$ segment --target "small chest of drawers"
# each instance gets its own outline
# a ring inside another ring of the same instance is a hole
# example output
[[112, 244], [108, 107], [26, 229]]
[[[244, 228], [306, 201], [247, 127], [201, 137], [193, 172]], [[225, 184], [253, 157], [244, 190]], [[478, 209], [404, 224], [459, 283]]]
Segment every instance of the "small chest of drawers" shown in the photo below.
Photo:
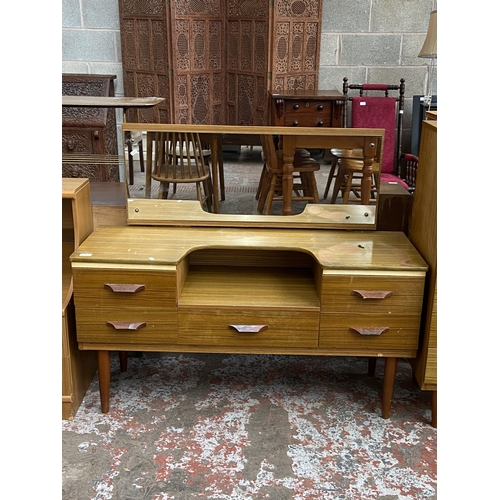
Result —
[[299, 91], [287, 91], [282, 93], [270, 92], [269, 120], [271, 125], [278, 126], [313, 127], [341, 127], [342, 111], [343, 104], [345, 101], [345, 96], [337, 90], [301, 90]]

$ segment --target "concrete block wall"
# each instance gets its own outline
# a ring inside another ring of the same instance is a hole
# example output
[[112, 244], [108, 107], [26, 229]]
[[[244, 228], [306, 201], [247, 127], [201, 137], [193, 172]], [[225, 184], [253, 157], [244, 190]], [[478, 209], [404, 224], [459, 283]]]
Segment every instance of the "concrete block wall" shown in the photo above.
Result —
[[[424, 42], [433, 5], [433, 0], [323, 0], [322, 38], [321, 43], [319, 82], [319, 89], [342, 88], [343, 78], [347, 76], [351, 83], [378, 83], [399, 84], [400, 78], [405, 78], [405, 112], [403, 116], [403, 151], [410, 151], [412, 103], [412, 96], [424, 94], [427, 82], [429, 60], [417, 58]], [[433, 94], [437, 94], [437, 68], [432, 83]]]
[[[428, 60], [417, 58], [424, 41], [434, 0], [323, 0], [323, 13], [319, 79], [319, 89], [342, 88], [343, 77], [347, 76], [352, 83], [377, 82], [397, 84], [402, 77], [406, 79], [403, 151], [409, 151], [410, 141], [412, 96], [423, 94], [426, 86]], [[116, 74], [115, 91], [116, 96], [123, 96], [118, 0], [62, 0], [62, 73], [75, 73]], [[434, 77], [433, 90], [437, 94], [437, 83]], [[119, 112], [116, 120], [121, 124], [122, 116]]]

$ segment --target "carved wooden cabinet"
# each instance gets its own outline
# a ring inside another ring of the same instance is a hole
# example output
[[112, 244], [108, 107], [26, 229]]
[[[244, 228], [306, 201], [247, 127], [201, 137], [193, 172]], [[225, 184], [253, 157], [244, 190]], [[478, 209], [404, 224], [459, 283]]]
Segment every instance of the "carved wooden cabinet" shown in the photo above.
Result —
[[267, 0], [175, 0], [168, 2], [160, 0], [137, 1], [133, 0], [119, 0], [121, 42], [125, 96], [151, 96], [166, 97], [166, 103], [153, 110], [129, 111], [128, 121], [200, 124], [263, 125], [267, 123], [267, 90], [317, 89], [321, 30], [322, 0], [282, 0], [271, 2]]
[[[68, 156], [73, 155], [88, 158], [92, 155], [118, 155], [115, 108], [62, 107], [62, 148], [63, 158], [62, 177], [70, 177], [87, 178], [91, 181], [108, 181], [119, 182], [119, 164], [92, 164], [87, 161], [79, 163], [76, 158], [74, 164]], [[112, 97], [114, 96], [114, 82], [116, 75], [62, 74], [62, 95], [78, 96], [82, 95]]]

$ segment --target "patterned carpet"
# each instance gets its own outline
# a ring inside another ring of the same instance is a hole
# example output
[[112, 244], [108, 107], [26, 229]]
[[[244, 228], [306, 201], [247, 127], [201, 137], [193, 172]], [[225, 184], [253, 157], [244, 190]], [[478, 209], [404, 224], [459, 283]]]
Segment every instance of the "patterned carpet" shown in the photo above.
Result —
[[430, 426], [430, 394], [419, 390], [413, 382], [408, 362], [400, 360], [391, 417], [382, 420], [380, 408], [383, 362], [378, 363], [375, 377], [367, 376], [367, 359], [293, 356], [188, 354], [148, 353], [129, 358], [128, 372], [121, 374], [117, 358], [112, 358], [110, 414], [100, 414], [97, 380], [93, 382], [78, 413], [72, 421], [63, 422], [63, 499], [151, 499], [155, 500], [200, 499], [331, 499], [358, 500], [437, 499], [436, 430]]

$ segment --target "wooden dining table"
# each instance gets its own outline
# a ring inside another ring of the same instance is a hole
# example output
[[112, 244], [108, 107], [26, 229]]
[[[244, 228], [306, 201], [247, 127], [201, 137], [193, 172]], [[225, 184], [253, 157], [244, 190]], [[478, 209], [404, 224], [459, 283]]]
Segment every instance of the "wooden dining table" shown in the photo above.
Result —
[[373, 162], [380, 160], [382, 145], [385, 133], [384, 129], [346, 128], [292, 127], [258, 126], [206, 125], [171, 124], [149, 124], [128, 122], [122, 125], [123, 132], [142, 131], [163, 132], [197, 132], [201, 134], [209, 134], [210, 140], [212, 163], [212, 178], [214, 198], [214, 211], [218, 214], [219, 204], [219, 161], [220, 135], [240, 134], [247, 135], [280, 135], [283, 153], [283, 215], [292, 215], [293, 177], [292, 179], [294, 150], [302, 148], [309, 149], [329, 149], [333, 148], [354, 149], [359, 149], [363, 151], [363, 175], [361, 181], [361, 205], [369, 205], [372, 177], [372, 170]]

